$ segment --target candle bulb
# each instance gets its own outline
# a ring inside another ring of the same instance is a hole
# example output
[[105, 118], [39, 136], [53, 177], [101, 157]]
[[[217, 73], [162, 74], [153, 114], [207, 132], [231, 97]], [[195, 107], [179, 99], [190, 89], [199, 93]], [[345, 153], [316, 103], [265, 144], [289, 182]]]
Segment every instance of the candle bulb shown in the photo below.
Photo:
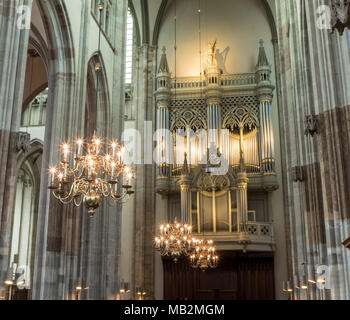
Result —
[[94, 161], [92, 160], [90, 160], [89, 163], [88, 175], [91, 176], [92, 174], [94, 163]]
[[115, 165], [116, 165], [114, 161], [112, 162], [111, 163], [111, 178], [113, 179], [115, 171]]
[[64, 165], [64, 177], [66, 180], [67, 176], [68, 165], [66, 162]]
[[77, 152], [77, 157], [80, 157], [81, 155], [83, 141], [80, 139], [78, 139], [77, 142], [78, 147]]
[[69, 146], [68, 144], [64, 144], [63, 147], [64, 162], [67, 162], [68, 158]]
[[127, 176], [127, 185], [130, 185], [131, 183], [132, 175], [130, 172]]
[[121, 157], [122, 153], [119, 151], [117, 154], [117, 159], [120, 164], [121, 162]]
[[95, 139], [95, 144], [96, 154], [100, 153], [99, 152], [101, 142], [100, 139]]
[[112, 157], [115, 158], [115, 156], [117, 145], [114, 141], [111, 146], [112, 146]]
[[56, 168], [55, 169], [54, 167], [50, 169], [51, 177], [51, 184], [54, 185], [55, 178]]

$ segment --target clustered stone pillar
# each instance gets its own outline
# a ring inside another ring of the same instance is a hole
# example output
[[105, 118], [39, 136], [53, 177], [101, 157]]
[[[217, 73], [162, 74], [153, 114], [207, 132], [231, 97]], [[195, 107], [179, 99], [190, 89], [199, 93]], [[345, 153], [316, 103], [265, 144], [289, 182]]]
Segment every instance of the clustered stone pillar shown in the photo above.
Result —
[[[0, 67], [0, 162], [0, 268], [0, 290], [4, 289], [4, 281], [7, 275], [12, 219], [16, 181], [16, 134], [19, 129], [22, 106], [22, 102], [26, 65], [29, 31], [26, 27], [28, 17], [31, 10], [32, 0], [8, 0], [0, 2], [0, 56], [2, 57]], [[23, 11], [18, 10], [23, 7]]]
[[275, 172], [275, 161], [274, 140], [272, 118], [272, 102], [274, 86], [271, 83], [270, 76], [271, 78], [271, 69], [265, 51], [263, 42], [261, 39], [260, 44], [258, 63], [256, 70], [257, 86], [257, 95], [259, 100], [260, 120], [260, 133], [261, 155], [261, 168], [262, 172], [267, 173]]
[[[302, 1], [284, 0], [275, 2], [278, 37], [278, 51], [280, 64], [277, 75], [280, 94], [279, 116], [281, 129], [282, 164], [285, 175], [283, 190], [288, 203], [285, 207], [286, 228], [288, 255], [289, 280], [293, 280], [293, 274], [300, 278], [306, 272], [301, 266], [308, 267], [308, 275], [311, 279], [323, 273], [327, 278], [325, 291], [321, 290], [314, 285], [309, 285], [309, 290], [313, 292], [311, 298], [345, 300], [350, 300], [349, 255], [341, 244], [350, 234], [349, 214], [350, 202], [350, 182], [348, 166], [350, 139], [349, 141], [350, 79], [350, 67], [349, 44], [347, 35], [340, 36], [325, 29], [320, 29], [320, 19], [326, 20], [322, 14], [315, 24], [315, 12], [319, 9], [320, 1]], [[313, 132], [315, 127], [310, 132], [309, 121], [310, 117], [313, 121], [318, 119], [317, 132]], [[294, 167], [303, 168], [303, 176], [292, 177]], [[300, 291], [295, 289], [297, 297]], [[293, 287], [298, 284], [294, 280]]]

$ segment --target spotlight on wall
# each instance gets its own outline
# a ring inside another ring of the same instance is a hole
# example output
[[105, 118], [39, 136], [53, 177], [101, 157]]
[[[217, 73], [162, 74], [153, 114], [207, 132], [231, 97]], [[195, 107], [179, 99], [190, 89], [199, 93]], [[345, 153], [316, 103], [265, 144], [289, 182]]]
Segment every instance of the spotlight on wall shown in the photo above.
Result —
[[138, 300], [144, 300], [144, 298], [147, 294], [147, 293], [146, 289], [142, 288], [136, 288], [136, 294], [138, 298]]
[[300, 280], [300, 288], [303, 290], [307, 290], [308, 288], [308, 284], [307, 284], [308, 282], [305, 275], [301, 277]]
[[283, 281], [283, 292], [285, 292], [289, 294], [290, 298], [290, 300], [293, 300], [293, 289], [291, 283], [291, 281]]
[[124, 299], [124, 295], [125, 293], [129, 293], [131, 292], [130, 288], [130, 284], [126, 282], [121, 282], [120, 285], [120, 299], [122, 300]]

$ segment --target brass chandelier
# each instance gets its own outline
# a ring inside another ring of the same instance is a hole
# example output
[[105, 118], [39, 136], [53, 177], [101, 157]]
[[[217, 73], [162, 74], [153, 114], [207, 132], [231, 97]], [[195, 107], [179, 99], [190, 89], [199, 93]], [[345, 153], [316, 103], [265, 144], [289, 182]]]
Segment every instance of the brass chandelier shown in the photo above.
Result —
[[176, 263], [181, 256], [188, 256], [193, 249], [193, 245], [196, 240], [191, 236], [192, 230], [192, 226], [187, 224], [183, 224], [179, 223], [175, 220], [174, 224], [168, 224], [160, 226], [160, 235], [155, 238], [155, 247], [159, 252], [161, 256], [168, 256], [172, 258]]
[[[90, 142], [86, 142], [82, 139], [77, 139], [76, 146], [71, 147], [67, 141], [61, 145], [62, 159], [56, 166], [50, 168], [51, 182], [49, 188], [54, 196], [63, 204], [74, 203], [75, 206], [79, 206], [83, 203], [88, 210], [90, 216], [94, 215], [95, 211], [101, 204], [103, 198], [112, 199], [114, 204], [128, 199], [133, 193], [131, 183], [134, 175], [130, 167], [125, 164], [122, 157], [127, 150], [116, 141], [111, 141], [107, 144], [94, 133]], [[105, 5], [100, 1], [98, 5], [99, 15], [99, 29], [98, 52], [100, 52], [101, 44], [101, 33], [102, 11]], [[98, 106], [99, 76], [97, 73], [96, 82], [96, 106]], [[95, 68], [96, 72], [100, 72], [102, 67], [100, 63], [96, 63]]]
[[218, 262], [219, 258], [216, 254], [216, 250], [213, 244], [214, 244], [212, 240], [207, 240], [203, 239], [201, 240], [196, 240], [195, 243], [195, 247], [193, 252], [190, 256], [190, 261], [191, 265], [193, 268], [202, 270], [203, 272], [207, 270], [209, 268], [215, 268], [218, 266]]
[[[66, 204], [73, 202], [76, 206], [80, 206], [82, 201], [89, 213], [92, 217], [97, 208], [102, 204], [102, 198], [110, 197], [117, 203], [133, 194], [131, 183], [133, 176], [133, 172], [129, 167], [125, 165], [122, 159], [126, 149], [115, 142], [111, 142], [110, 146], [106, 148], [109, 152], [102, 154], [103, 145], [102, 140], [94, 135], [90, 143], [86, 143], [81, 139], [77, 139], [73, 161], [71, 161], [70, 145], [66, 142], [61, 146], [63, 157], [58, 166], [50, 168], [51, 179], [51, 183], [49, 187], [53, 194], [61, 203]], [[121, 186], [122, 176], [125, 183]]]

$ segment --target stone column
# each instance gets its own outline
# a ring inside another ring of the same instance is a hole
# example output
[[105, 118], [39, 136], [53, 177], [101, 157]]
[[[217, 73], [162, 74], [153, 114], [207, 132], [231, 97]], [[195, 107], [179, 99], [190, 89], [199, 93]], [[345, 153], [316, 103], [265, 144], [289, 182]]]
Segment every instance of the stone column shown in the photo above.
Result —
[[[133, 255], [134, 262], [132, 273], [132, 289], [134, 293], [136, 288], [141, 287], [154, 294], [154, 273], [155, 253], [153, 245], [154, 228], [155, 224], [155, 183], [154, 179], [155, 173], [155, 168], [152, 157], [153, 149], [152, 135], [155, 129], [151, 122], [145, 127], [145, 121], [149, 121], [153, 121], [155, 117], [154, 84], [153, 78], [155, 73], [155, 48], [147, 44], [143, 44], [138, 53], [138, 75], [137, 90], [138, 94], [136, 124], [139, 131], [144, 139], [142, 146], [142, 151], [143, 155], [142, 160], [144, 164], [136, 166], [135, 193], [135, 227]], [[148, 298], [153, 298], [149, 295]]]
[[23, 266], [25, 265], [29, 267], [27, 264], [27, 258], [31, 255], [31, 251], [28, 246], [30, 238], [30, 220], [32, 212], [32, 198], [33, 194], [32, 187], [32, 183], [28, 176], [25, 176], [24, 185], [23, 197], [23, 201], [20, 225], [19, 245], [18, 258], [18, 266]]
[[[16, 179], [16, 151], [15, 147], [17, 130], [19, 130], [23, 95], [29, 34], [29, 30], [25, 28], [25, 18], [22, 26], [18, 22], [23, 14], [31, 12], [32, 0], [6, 0], [0, 2], [0, 56], [2, 57], [0, 67], [0, 156], [0, 261], [0, 289], [3, 288], [8, 266], [8, 260], [14, 202]], [[18, 13], [19, 6], [25, 6], [23, 12]]]

